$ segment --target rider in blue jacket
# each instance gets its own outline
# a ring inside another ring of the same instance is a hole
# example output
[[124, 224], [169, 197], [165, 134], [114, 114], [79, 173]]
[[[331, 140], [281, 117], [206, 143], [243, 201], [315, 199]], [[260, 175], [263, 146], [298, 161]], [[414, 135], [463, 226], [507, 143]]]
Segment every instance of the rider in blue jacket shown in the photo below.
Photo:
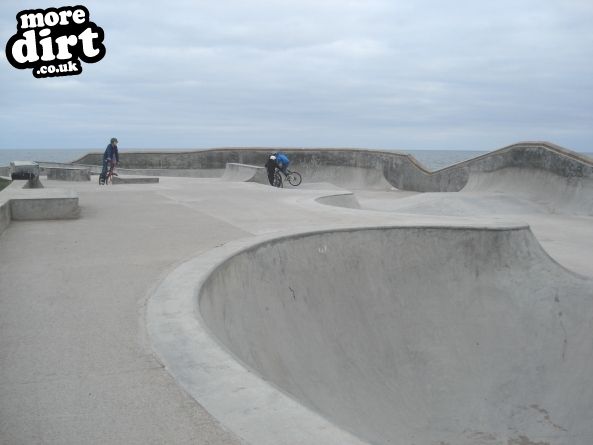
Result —
[[285, 154], [281, 152], [276, 152], [278, 153], [275, 153], [276, 158], [276, 162], [279, 168], [285, 175], [289, 172], [287, 172], [287, 168], [290, 163], [290, 161], [286, 154]]
[[276, 168], [282, 171], [286, 176], [287, 172], [287, 168], [290, 163], [290, 161], [286, 154], [281, 152], [277, 152], [272, 154], [266, 162], [265, 166], [267, 170], [270, 185], [274, 185], [274, 176]]

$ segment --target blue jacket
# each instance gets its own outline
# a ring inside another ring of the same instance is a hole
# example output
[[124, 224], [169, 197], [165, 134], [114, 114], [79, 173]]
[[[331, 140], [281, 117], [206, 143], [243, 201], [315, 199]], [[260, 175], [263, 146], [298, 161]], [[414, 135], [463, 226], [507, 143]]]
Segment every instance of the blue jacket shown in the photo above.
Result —
[[117, 146], [115, 146], [110, 143], [107, 147], [104, 153], [103, 157], [103, 161], [109, 159], [113, 161], [114, 157], [118, 164], [119, 162], [119, 155]]
[[290, 161], [287, 156], [283, 153], [277, 153], [276, 158], [277, 164], [278, 162], [279, 167], [283, 168], [287, 167], [290, 163]]

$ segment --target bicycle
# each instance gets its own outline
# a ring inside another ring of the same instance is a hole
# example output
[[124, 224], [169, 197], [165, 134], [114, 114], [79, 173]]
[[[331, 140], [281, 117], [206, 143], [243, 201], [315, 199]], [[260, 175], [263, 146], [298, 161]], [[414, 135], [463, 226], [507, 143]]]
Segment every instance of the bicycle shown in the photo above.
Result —
[[274, 175], [273, 186], [280, 188], [284, 187], [283, 186], [283, 179], [281, 173], [281, 171], [290, 184], [295, 187], [301, 184], [302, 180], [302, 177], [300, 173], [295, 171], [291, 171], [287, 169], [287, 173], [282, 172], [280, 169], [276, 168]]
[[112, 185], [113, 177], [114, 176], [118, 176], [118, 175], [115, 171], [115, 163], [109, 162], [108, 161], [109, 167], [105, 177], [101, 175], [99, 175], [99, 185]]

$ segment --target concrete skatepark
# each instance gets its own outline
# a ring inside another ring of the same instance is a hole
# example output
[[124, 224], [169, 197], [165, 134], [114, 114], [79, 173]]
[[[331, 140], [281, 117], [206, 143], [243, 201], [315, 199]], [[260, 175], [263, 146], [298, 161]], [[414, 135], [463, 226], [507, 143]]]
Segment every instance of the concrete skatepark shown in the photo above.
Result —
[[[261, 182], [265, 149], [226, 149], [181, 153], [122, 153], [122, 177], [136, 180], [101, 188], [96, 180], [48, 179], [43, 169], [78, 168], [98, 172], [95, 153], [64, 167], [41, 163], [43, 189], [23, 189], [17, 180], [0, 193], [4, 224], [0, 235], [1, 347], [2, 354], [0, 436], [4, 443], [99, 443], [521, 445], [593, 444], [593, 335], [593, 161], [551, 144], [534, 142], [516, 144], [432, 173], [408, 155], [357, 150], [293, 150], [294, 168], [304, 174], [302, 187], [275, 189]], [[38, 199], [77, 197], [78, 214], [50, 215], [45, 207], [29, 207], [18, 197], [30, 191]], [[20, 204], [44, 221], [11, 214]], [[157, 174], [158, 184], [137, 180]]]

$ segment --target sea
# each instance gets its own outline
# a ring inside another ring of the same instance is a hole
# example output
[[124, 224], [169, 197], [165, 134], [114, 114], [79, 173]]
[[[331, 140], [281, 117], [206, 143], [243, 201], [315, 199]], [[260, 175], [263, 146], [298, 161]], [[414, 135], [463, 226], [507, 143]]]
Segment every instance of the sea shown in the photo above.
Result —
[[[61, 162], [68, 163], [79, 159], [88, 153], [97, 151], [90, 150], [70, 149], [0, 149], [0, 167], [9, 165], [11, 161], [20, 160], [46, 162]], [[430, 170], [436, 170], [488, 153], [488, 151], [439, 150], [397, 150], [397, 152], [409, 153], [413, 156], [425, 167]], [[590, 157], [593, 161], [593, 152], [580, 154]], [[130, 151], [158, 151], [156, 150], [127, 150]], [[165, 151], [176, 151], [174, 150], [162, 150]]]

